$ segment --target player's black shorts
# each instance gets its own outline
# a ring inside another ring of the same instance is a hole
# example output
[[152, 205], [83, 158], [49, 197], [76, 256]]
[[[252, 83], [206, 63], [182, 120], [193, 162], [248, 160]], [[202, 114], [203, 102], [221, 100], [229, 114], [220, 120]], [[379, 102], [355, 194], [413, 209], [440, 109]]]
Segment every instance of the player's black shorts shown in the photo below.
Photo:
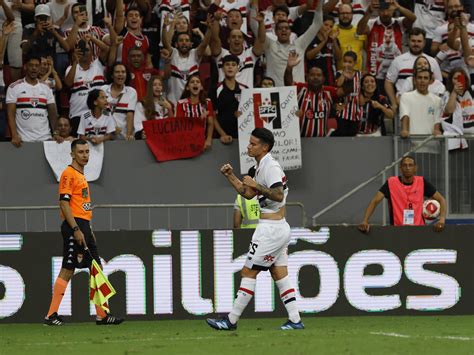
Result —
[[61, 231], [63, 239], [63, 258], [62, 267], [66, 269], [73, 270], [76, 268], [89, 268], [92, 262], [91, 254], [94, 259], [101, 265], [96, 243], [93, 236], [89, 221], [79, 218], [75, 218], [78, 226], [84, 235], [86, 243], [90, 253], [83, 249], [85, 248], [78, 244], [74, 237], [72, 229], [66, 221], [63, 221], [61, 227]]

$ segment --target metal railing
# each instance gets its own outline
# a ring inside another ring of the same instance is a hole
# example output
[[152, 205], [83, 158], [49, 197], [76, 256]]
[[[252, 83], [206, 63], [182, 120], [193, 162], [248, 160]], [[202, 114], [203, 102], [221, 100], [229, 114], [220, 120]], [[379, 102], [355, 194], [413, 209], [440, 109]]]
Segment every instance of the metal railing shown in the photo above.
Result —
[[[111, 230], [124, 229], [128, 230], [139, 229], [158, 229], [162, 228], [173, 229], [209, 228], [222, 229], [232, 228], [233, 203], [202, 203], [200, 204], [99, 204], [92, 206], [96, 215], [99, 210], [104, 210], [108, 216], [103, 215], [98, 218], [94, 217], [94, 229], [99, 230]], [[39, 231], [57, 231], [59, 228], [58, 218], [59, 206], [0, 206], [0, 211], [4, 213], [3, 219], [4, 227], [0, 229], [6, 232], [12, 231], [9, 221], [8, 213], [19, 213], [23, 215], [22, 217], [17, 216], [15, 224], [14, 231], [18, 232]], [[287, 202], [287, 209], [298, 209], [298, 213], [301, 222], [301, 226], [306, 226], [307, 219], [304, 205], [300, 202]], [[192, 223], [192, 210], [196, 211], [198, 209], [205, 211], [204, 224], [202, 215], [197, 218], [200, 222], [198, 227]], [[140, 209], [145, 210], [145, 213], [140, 213], [141, 218], [145, 215], [146, 223], [133, 222], [134, 217], [132, 212]], [[176, 224], [172, 224], [172, 211], [184, 210], [184, 215], [185, 221], [183, 224], [183, 213], [180, 214], [180, 223]], [[155, 209], [166, 209], [166, 216], [160, 215], [161, 219], [157, 222], [151, 212]], [[35, 211], [39, 211], [39, 215], [36, 219], [36, 227], [32, 226], [32, 218], [30, 214]], [[220, 209], [221, 215], [214, 219], [211, 215], [211, 210]], [[117, 217], [113, 214], [119, 210], [125, 211], [125, 215]], [[19, 227], [18, 218], [23, 219], [23, 228]], [[54, 211], [54, 216], [48, 216], [48, 211]], [[48, 224], [55, 225], [51, 228], [48, 228]], [[124, 216], [128, 220], [124, 223]], [[42, 222], [37, 221], [42, 218]], [[42, 224], [42, 228], [38, 227]]]
[[[363, 188], [381, 177], [382, 183], [387, 180], [387, 172], [393, 169], [394, 176], [399, 174], [398, 165], [402, 158], [407, 155], [413, 155], [417, 162], [419, 174], [424, 176], [430, 182], [446, 197], [448, 207], [447, 216], [451, 218], [474, 218], [474, 201], [470, 197], [474, 196], [474, 153], [473, 149], [467, 149], [463, 151], [449, 151], [448, 139], [466, 139], [474, 147], [474, 135], [456, 136], [458, 137], [416, 135], [406, 140], [394, 135], [394, 161], [370, 178], [357, 186], [317, 213], [312, 216], [312, 226], [317, 225], [316, 219], [331, 210]], [[387, 205], [383, 203], [382, 225], [387, 225]], [[452, 190], [459, 187], [458, 181], [461, 181], [461, 187], [458, 194], [453, 194]], [[457, 168], [461, 164], [464, 168], [460, 174]]]

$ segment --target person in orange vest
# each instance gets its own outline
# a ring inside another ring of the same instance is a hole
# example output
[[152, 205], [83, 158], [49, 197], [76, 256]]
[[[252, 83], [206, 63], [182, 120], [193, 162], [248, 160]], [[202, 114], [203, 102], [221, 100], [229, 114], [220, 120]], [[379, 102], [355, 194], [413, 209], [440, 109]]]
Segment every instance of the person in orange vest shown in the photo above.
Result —
[[372, 199], [366, 209], [362, 223], [358, 227], [359, 230], [366, 233], [370, 230], [369, 220], [378, 204], [385, 198], [389, 201], [390, 221], [391, 225], [399, 226], [408, 225], [417, 226], [426, 225], [423, 216], [423, 208], [424, 196], [434, 199], [440, 203], [440, 215], [439, 219], [433, 226], [435, 231], [440, 232], [444, 229], [445, 225], [446, 209], [446, 200], [438, 190], [423, 177], [416, 175], [417, 167], [415, 159], [410, 156], [405, 156], [400, 163], [400, 168], [401, 176], [390, 177]]

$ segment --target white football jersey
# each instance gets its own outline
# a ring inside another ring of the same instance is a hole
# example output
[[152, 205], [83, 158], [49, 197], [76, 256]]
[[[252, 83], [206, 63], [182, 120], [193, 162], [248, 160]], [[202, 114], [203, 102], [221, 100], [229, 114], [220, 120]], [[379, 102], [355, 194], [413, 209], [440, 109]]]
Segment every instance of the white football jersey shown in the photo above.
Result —
[[53, 93], [49, 86], [40, 82], [34, 85], [27, 83], [25, 79], [20, 79], [9, 86], [6, 96], [6, 104], [15, 104], [16, 108], [16, 124], [18, 133], [22, 141], [27, 142], [45, 141], [51, 138], [51, 134], [49, 124], [47, 105], [52, 104], [56, 104]]
[[[100, 89], [105, 83], [105, 75], [104, 77], [105, 68], [98, 58], [90, 64], [89, 69], [85, 70], [79, 65], [77, 65], [73, 86], [70, 91], [71, 92], [70, 101], [70, 118], [79, 117], [90, 109], [87, 106], [87, 97], [90, 91], [94, 89]], [[67, 75], [71, 69], [70, 65], [66, 70], [65, 75]]]
[[114, 121], [112, 117], [106, 113], [102, 114], [99, 118], [94, 117], [91, 112], [92, 111], [88, 111], [82, 115], [80, 121], [77, 133], [78, 135], [93, 136], [102, 136], [111, 133], [115, 133], [115, 125]]
[[[238, 71], [236, 76], [236, 80], [240, 83], [244, 83], [248, 88], [253, 88], [254, 84], [254, 70], [255, 64], [258, 58], [253, 52], [253, 47], [249, 47], [251, 48], [245, 49], [239, 56], [238, 54], [239, 62]], [[223, 48], [222, 48], [220, 55], [215, 58], [218, 67], [219, 77], [219, 82], [223, 82], [225, 78], [223, 70], [222, 59], [223, 58], [231, 53], [229, 51]]]
[[124, 137], [127, 135], [127, 113], [131, 112], [135, 112], [136, 107], [137, 103], [137, 94], [135, 89], [129, 86], [124, 86], [123, 90], [119, 96], [113, 99], [111, 92], [111, 88], [112, 84], [105, 85], [100, 89], [105, 92], [109, 106], [109, 112], [114, 121], [116, 127], [120, 128], [121, 136]]
[[257, 198], [259, 202], [261, 210], [261, 213], [277, 213], [286, 203], [286, 199], [288, 192], [286, 177], [279, 163], [272, 157], [270, 153], [267, 153], [256, 166], [255, 180], [259, 184], [265, 187], [270, 188], [278, 186], [283, 186], [284, 192], [284, 197], [282, 202], [279, 202], [271, 200], [261, 194], [257, 193]]
[[169, 91], [168, 98], [174, 105], [180, 99], [185, 87], [187, 81], [190, 76], [194, 74], [199, 74], [200, 57], [198, 58], [196, 49], [191, 49], [188, 57], [182, 57], [179, 53], [177, 49], [173, 48], [171, 58], [171, 76], [168, 81], [169, 81]]

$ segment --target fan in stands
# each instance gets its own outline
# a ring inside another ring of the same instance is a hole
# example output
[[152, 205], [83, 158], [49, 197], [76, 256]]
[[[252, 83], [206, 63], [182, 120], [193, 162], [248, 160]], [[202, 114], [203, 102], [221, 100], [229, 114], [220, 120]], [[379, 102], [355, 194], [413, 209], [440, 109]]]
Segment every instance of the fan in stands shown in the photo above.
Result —
[[423, 218], [426, 220], [433, 220], [437, 218], [440, 214], [440, 206], [439, 202], [433, 199], [428, 199], [430, 200], [425, 200], [423, 204]]

